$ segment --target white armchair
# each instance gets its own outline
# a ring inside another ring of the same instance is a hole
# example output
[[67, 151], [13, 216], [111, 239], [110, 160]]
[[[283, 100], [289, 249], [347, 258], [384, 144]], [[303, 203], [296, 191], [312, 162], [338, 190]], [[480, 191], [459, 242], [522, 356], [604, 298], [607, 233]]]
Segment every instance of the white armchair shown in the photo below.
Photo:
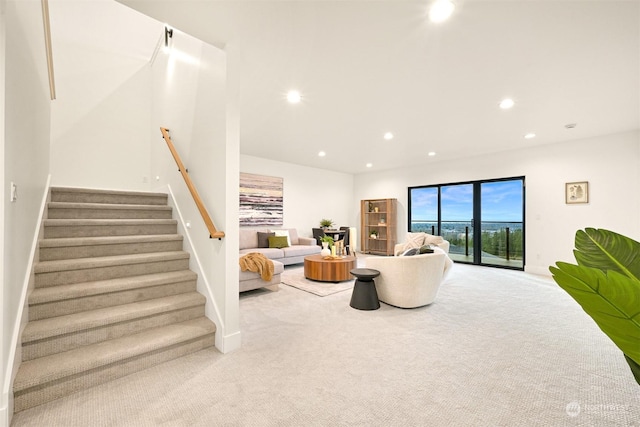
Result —
[[452, 267], [453, 262], [443, 250], [435, 249], [434, 253], [394, 257], [366, 257], [366, 267], [380, 271], [380, 275], [375, 280], [379, 300], [391, 305], [403, 308], [413, 308], [431, 304], [435, 299], [440, 285]]

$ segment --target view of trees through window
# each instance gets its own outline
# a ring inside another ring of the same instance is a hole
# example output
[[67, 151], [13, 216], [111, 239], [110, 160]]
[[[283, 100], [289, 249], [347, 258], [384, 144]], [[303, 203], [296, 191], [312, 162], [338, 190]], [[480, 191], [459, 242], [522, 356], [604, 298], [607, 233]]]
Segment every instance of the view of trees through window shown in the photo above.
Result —
[[[432, 234], [440, 235], [450, 243], [450, 257], [457, 261], [479, 264], [496, 265], [521, 269], [524, 267], [524, 178], [510, 178], [504, 179], [455, 184], [439, 185], [409, 188], [409, 232], [423, 231]], [[473, 236], [479, 236], [478, 242]]]

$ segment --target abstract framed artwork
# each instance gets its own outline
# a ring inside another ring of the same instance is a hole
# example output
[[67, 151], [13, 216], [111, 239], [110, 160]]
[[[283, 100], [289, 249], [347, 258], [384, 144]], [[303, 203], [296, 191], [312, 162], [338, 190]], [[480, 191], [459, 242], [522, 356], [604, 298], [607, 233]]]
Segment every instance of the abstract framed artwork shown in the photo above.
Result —
[[570, 182], [565, 184], [565, 200], [566, 204], [571, 204], [588, 203], [589, 197], [589, 185], [587, 181], [580, 182]]
[[256, 226], [275, 225], [279, 226], [283, 225], [283, 178], [245, 173], [240, 173], [239, 204], [239, 226]]

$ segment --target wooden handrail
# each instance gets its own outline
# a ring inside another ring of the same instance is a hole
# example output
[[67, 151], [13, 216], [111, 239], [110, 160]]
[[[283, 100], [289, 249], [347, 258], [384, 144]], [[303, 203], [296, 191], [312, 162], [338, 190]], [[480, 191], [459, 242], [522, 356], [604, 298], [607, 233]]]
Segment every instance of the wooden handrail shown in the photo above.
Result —
[[216, 238], [220, 239], [225, 236], [225, 233], [217, 230], [206, 209], [196, 189], [173, 144], [168, 129], [161, 127], [160, 128], [162, 135], [167, 144], [183, 178], [205, 223], [210, 233], [210, 238]]
[[50, 92], [50, 99], [55, 101], [56, 97], [54, 70], [51, 38], [50, 21], [50, 17], [48, 4], [48, 0], [41, 0], [43, 20], [45, 47]]

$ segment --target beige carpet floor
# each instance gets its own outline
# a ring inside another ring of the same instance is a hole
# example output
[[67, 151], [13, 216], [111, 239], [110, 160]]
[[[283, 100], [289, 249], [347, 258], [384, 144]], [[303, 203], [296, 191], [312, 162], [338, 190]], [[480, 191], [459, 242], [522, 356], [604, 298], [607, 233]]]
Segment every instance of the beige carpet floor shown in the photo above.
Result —
[[359, 311], [349, 307], [350, 291], [321, 297], [284, 285], [279, 292], [256, 290], [240, 296], [243, 348], [225, 356], [214, 350], [206, 350], [17, 414], [13, 426], [434, 426], [640, 426], [640, 387], [635, 383], [621, 353], [572, 299], [549, 279], [520, 272], [456, 264], [433, 305], [408, 311], [384, 305], [377, 311]]

